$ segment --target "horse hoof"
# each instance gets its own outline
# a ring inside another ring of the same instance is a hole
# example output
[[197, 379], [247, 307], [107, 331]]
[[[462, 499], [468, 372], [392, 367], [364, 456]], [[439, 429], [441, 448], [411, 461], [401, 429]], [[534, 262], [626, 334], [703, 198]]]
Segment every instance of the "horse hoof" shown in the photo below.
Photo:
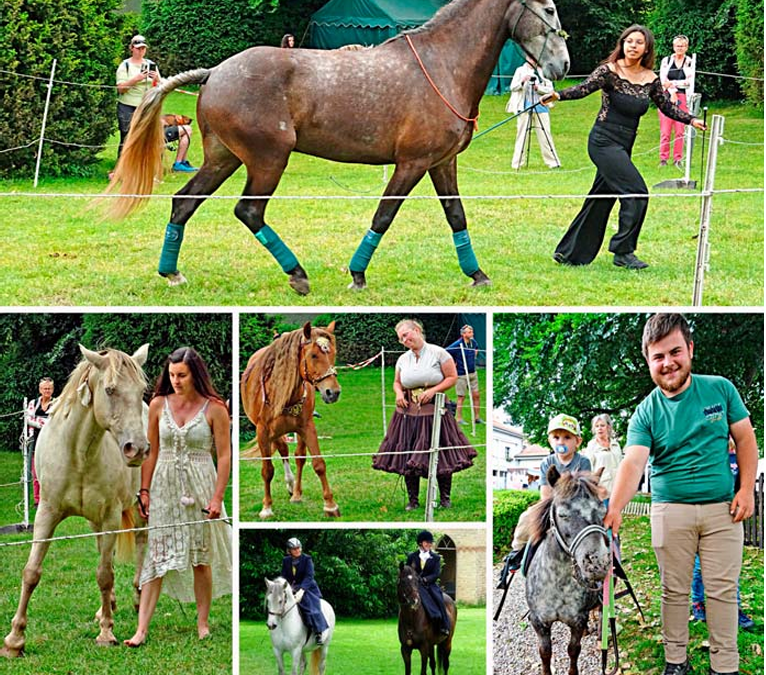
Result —
[[270, 508], [265, 508], [260, 511], [259, 516], [262, 520], [269, 519], [267, 518], [273, 517], [273, 510]]
[[490, 286], [492, 283], [488, 276], [480, 269], [479, 269], [471, 275], [470, 275], [473, 280], [471, 287]]
[[296, 495], [291, 493], [290, 503], [294, 503], [297, 504], [302, 503], [302, 495]]
[[6, 645], [0, 651], [0, 657], [11, 659], [12, 658], [18, 658], [22, 656], [24, 651], [23, 647], [17, 648], [11, 648]]
[[352, 278], [352, 282], [346, 287], [350, 290], [355, 290], [357, 291], [365, 289], [367, 287], [366, 280], [364, 272], [357, 272], [351, 271]]
[[334, 518], [339, 518], [341, 514], [337, 505], [335, 505], [330, 507], [326, 506], [324, 508], [324, 512], [326, 516]]
[[110, 647], [118, 645], [117, 639], [112, 635], [111, 637], [107, 637], [103, 638], [100, 637], [96, 639], [97, 646], [102, 647]]
[[299, 265], [289, 272], [289, 277], [288, 284], [300, 295], [307, 295], [310, 291], [309, 281], [305, 270]]
[[163, 275], [167, 280], [170, 287], [178, 286], [187, 283], [187, 279], [185, 277], [180, 271], [178, 271], [171, 273]]

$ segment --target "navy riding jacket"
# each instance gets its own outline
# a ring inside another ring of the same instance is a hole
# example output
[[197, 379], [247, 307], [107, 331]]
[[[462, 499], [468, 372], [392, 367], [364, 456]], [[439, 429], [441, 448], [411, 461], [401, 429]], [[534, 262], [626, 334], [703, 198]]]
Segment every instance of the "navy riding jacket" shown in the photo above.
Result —
[[424, 565], [421, 566], [420, 552], [416, 551], [408, 555], [406, 564], [414, 569], [419, 574], [419, 588], [421, 600], [428, 616], [433, 620], [440, 621], [444, 627], [449, 628], [449, 618], [446, 611], [443, 595], [441, 589], [437, 583], [441, 569], [441, 557], [431, 551]]
[[314, 567], [312, 559], [309, 555], [303, 553], [297, 558], [288, 555], [283, 558], [282, 572], [281, 576], [286, 579], [291, 586], [294, 593], [303, 588], [304, 594], [298, 606], [305, 623], [314, 633], [320, 633], [328, 628], [328, 624], [321, 610], [320, 600], [323, 596], [314, 578]]

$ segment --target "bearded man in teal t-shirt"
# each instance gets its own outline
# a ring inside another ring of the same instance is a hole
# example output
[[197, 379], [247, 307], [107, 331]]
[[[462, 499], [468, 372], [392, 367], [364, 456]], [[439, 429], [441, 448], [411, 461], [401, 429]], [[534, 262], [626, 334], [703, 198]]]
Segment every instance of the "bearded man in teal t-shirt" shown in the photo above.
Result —
[[[715, 585], [713, 595], [708, 594], [707, 615], [710, 649], [710, 675], [738, 674], [739, 658], [737, 647], [737, 585], [742, 558], [743, 532], [741, 524], [754, 510], [754, 487], [758, 456], [757, 445], [747, 409], [733, 384], [722, 377], [691, 374], [694, 345], [687, 320], [680, 314], [656, 314], [645, 325], [642, 348], [656, 389], [639, 405], [629, 424], [625, 457], [618, 470], [604, 524], [616, 533], [621, 523], [621, 511], [635, 493], [647, 462], [651, 456], [652, 507], [651, 512], [652, 543], [661, 573], [663, 638], [665, 653], [664, 675], [687, 675], [690, 669], [686, 651], [688, 642], [688, 602], [695, 556], [698, 552], [705, 586]], [[728, 435], [734, 439], [740, 472], [740, 485], [736, 493], [728, 457]]]

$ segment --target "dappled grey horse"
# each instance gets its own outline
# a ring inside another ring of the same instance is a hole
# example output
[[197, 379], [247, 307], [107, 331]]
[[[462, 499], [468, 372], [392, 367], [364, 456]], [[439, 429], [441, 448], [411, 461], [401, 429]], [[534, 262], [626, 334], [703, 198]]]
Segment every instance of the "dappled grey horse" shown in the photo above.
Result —
[[[526, 54], [538, 62], [547, 78], [562, 79], [569, 68], [569, 54], [553, 0], [453, 0], [424, 25], [397, 36], [372, 49], [359, 51], [288, 49], [256, 47], [235, 55], [213, 68], [184, 72], [149, 90], [136, 112], [110, 190], [119, 184], [122, 197], [111, 201], [111, 214], [121, 218], [137, 207], [152, 190], [155, 177], [161, 170], [162, 133], [160, 119], [162, 100], [179, 85], [203, 84], [196, 108], [204, 149], [203, 166], [174, 197], [158, 270], [173, 285], [186, 281], [177, 264], [186, 224], [203, 201], [243, 164], [247, 167], [246, 185], [234, 213], [272, 255], [288, 277], [290, 286], [301, 295], [309, 292], [308, 276], [291, 249], [264, 220], [266, 208], [294, 151], [341, 162], [396, 166], [372, 220], [348, 266], [352, 289], [365, 288], [367, 266], [407, 195], [428, 172], [446, 215], [461, 270], [477, 286], [490, 283], [474, 254], [458, 189], [456, 156], [470, 145], [480, 102], [506, 40], [513, 39]], [[303, 222], [295, 239], [310, 226]]]
[[606, 540], [606, 532], [602, 526], [605, 510], [596, 477], [589, 473], [567, 473], [561, 475], [553, 465], [546, 476], [553, 489], [552, 496], [534, 505], [529, 515], [532, 542], [541, 542], [529, 565], [526, 578], [526, 592], [530, 622], [538, 636], [543, 675], [551, 675], [551, 661], [552, 653], [551, 626], [557, 620], [569, 626], [571, 631], [568, 653], [570, 660], [569, 675], [578, 675], [577, 663], [581, 648], [581, 640], [586, 629], [589, 611], [599, 606], [602, 584], [610, 566], [610, 553]]

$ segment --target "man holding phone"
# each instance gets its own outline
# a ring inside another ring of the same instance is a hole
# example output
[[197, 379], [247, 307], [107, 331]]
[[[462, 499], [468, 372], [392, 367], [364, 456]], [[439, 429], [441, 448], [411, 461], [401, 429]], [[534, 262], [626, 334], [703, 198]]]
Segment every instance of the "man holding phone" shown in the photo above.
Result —
[[[147, 90], [160, 83], [160, 73], [156, 64], [150, 60], [146, 58], [147, 44], [143, 35], [134, 35], [130, 42], [131, 56], [120, 63], [116, 73], [116, 84], [119, 95], [118, 97], [117, 112], [120, 135], [120, 142], [118, 150], [118, 160], [120, 155], [131, 124], [132, 117]], [[192, 172], [198, 170], [191, 166], [186, 159], [186, 151], [189, 145], [191, 129], [188, 125], [184, 125], [184, 142], [179, 141], [179, 151], [173, 166], [173, 171]]]

